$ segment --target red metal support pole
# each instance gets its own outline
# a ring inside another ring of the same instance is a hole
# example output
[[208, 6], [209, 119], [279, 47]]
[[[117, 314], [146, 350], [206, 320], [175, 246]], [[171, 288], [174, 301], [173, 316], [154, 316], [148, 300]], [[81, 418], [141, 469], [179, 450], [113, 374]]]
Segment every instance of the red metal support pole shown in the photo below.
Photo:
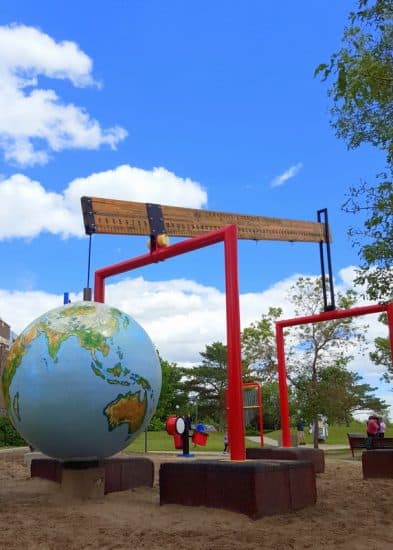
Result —
[[262, 448], [264, 445], [264, 438], [263, 415], [262, 394], [261, 385], [259, 382], [242, 382], [242, 389], [249, 387], [255, 388], [257, 393], [257, 397], [258, 419], [258, 423], [260, 435], [260, 443]]
[[245, 450], [243, 410], [242, 375], [241, 360], [240, 321], [237, 246], [237, 229], [236, 225], [232, 225], [225, 228], [224, 246], [225, 256], [226, 305], [227, 329], [228, 373], [228, 425], [231, 460], [245, 460], [246, 456]]
[[258, 384], [257, 389], [258, 408], [259, 414], [259, 421], [260, 441], [261, 447], [264, 447], [264, 430], [263, 415], [262, 394], [262, 389], [260, 384]]
[[98, 271], [95, 272], [94, 281], [94, 301], [104, 303], [105, 301], [105, 280]]
[[389, 333], [390, 346], [391, 354], [391, 361], [393, 365], [393, 302], [388, 304], [386, 309], [387, 313], [387, 318]]
[[279, 387], [280, 405], [282, 440], [283, 447], [291, 447], [290, 428], [289, 408], [288, 397], [286, 374], [284, 340], [283, 327], [278, 323], [276, 323], [276, 339], [277, 353], [278, 375]]

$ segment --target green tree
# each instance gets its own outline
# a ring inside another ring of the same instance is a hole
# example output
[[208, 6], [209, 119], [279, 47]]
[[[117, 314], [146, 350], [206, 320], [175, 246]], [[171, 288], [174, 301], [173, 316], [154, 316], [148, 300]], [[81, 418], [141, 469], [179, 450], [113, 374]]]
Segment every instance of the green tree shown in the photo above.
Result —
[[355, 283], [366, 287], [366, 295], [372, 300], [384, 302], [393, 300], [393, 183], [384, 177], [381, 177], [381, 181], [373, 186], [363, 182], [360, 186], [351, 188], [349, 197], [343, 208], [348, 212], [358, 215], [366, 212], [366, 217], [362, 227], [355, 227], [348, 230], [354, 246], [358, 248], [361, 264], [357, 272]]
[[264, 382], [271, 382], [275, 380], [277, 375], [276, 359], [275, 322], [282, 314], [282, 310], [279, 308], [270, 307], [267, 314], [263, 314], [260, 319], [244, 329], [241, 335], [242, 348], [243, 368], [244, 371], [250, 379], [255, 379]]
[[[383, 379], [387, 382], [393, 381], [393, 364], [391, 356], [390, 343], [388, 338], [381, 337], [377, 337], [374, 341], [375, 348], [370, 354], [370, 358], [376, 365], [385, 367], [386, 371], [383, 376]], [[387, 324], [387, 318], [385, 314], [380, 316], [380, 321], [385, 324]]]
[[[358, 0], [357, 9], [349, 14], [349, 20], [343, 36], [341, 49], [332, 55], [329, 62], [319, 65], [314, 72], [332, 83], [328, 93], [332, 100], [331, 121], [337, 136], [345, 141], [349, 148], [356, 148], [363, 144], [369, 144], [381, 150], [386, 156], [386, 166], [372, 184], [363, 182], [350, 188], [349, 197], [343, 209], [356, 215], [363, 225], [349, 230], [354, 246], [358, 248], [361, 264], [354, 283], [366, 286], [366, 293], [371, 300], [393, 301], [393, 278], [392, 274], [393, 256], [393, 143], [393, 0]], [[369, 355], [378, 363], [387, 367], [386, 379], [392, 377], [392, 360], [386, 356], [387, 340], [377, 339], [375, 352]]]
[[392, 55], [393, 33], [393, 0], [358, 0], [357, 10], [349, 14], [349, 22], [344, 31], [341, 49], [332, 55], [329, 62], [318, 66], [315, 73], [321, 75], [322, 80], [333, 79], [329, 94], [333, 103], [331, 108], [332, 124], [336, 131], [337, 136], [345, 141], [349, 148], [355, 148], [364, 143], [368, 143], [380, 149], [386, 153], [388, 163], [392, 166], [393, 156], [393, 59]]
[[183, 410], [187, 401], [187, 397], [184, 393], [181, 378], [182, 380], [182, 369], [174, 363], [170, 363], [159, 356], [162, 374], [162, 386], [156, 412], [149, 425], [149, 430], [162, 430], [166, 420], [171, 415], [176, 413], [177, 407], [181, 410]]
[[[302, 397], [302, 401], [298, 401], [298, 408], [303, 411], [307, 411], [307, 419], [313, 419], [314, 429], [314, 446], [318, 448], [318, 416], [328, 404], [323, 403], [326, 397], [319, 384], [323, 379], [325, 369], [331, 368], [340, 369], [345, 369], [353, 357], [351, 352], [362, 344], [364, 337], [351, 317], [302, 325], [293, 327], [290, 331], [287, 339], [289, 344], [287, 363], [288, 376], [292, 384]], [[292, 287], [288, 298], [294, 304], [295, 316], [305, 316], [320, 313], [323, 309], [321, 280], [308, 277], [300, 277]], [[356, 303], [356, 293], [352, 290], [348, 290], [344, 293], [336, 293], [336, 304], [339, 309], [349, 309]], [[336, 403], [337, 407], [344, 407], [337, 398]]]
[[[279, 430], [281, 423], [280, 405], [279, 396], [279, 390], [278, 381], [266, 382], [262, 384], [262, 398], [263, 420], [263, 424], [264, 430]], [[293, 393], [290, 386], [288, 389], [289, 397], [289, 403], [291, 414], [295, 414], [297, 411]]]
[[375, 396], [374, 392], [378, 388], [372, 387], [366, 383], [362, 382], [362, 377], [358, 374], [339, 366], [332, 366], [319, 371], [317, 375], [317, 386], [311, 400], [308, 394], [310, 385], [308, 377], [299, 377], [297, 381], [296, 396], [298, 403], [302, 403], [301, 416], [307, 421], [313, 421], [316, 408], [323, 415], [327, 417], [331, 423], [344, 423], [348, 425], [352, 418], [354, 413], [367, 410], [371, 410], [386, 418], [389, 406], [382, 400]]
[[189, 401], [198, 402], [198, 414], [199, 418], [208, 418], [222, 426], [225, 424], [226, 409], [225, 406], [225, 395], [227, 384], [227, 348], [222, 342], [215, 342], [210, 345], [206, 345], [205, 351], [200, 353], [203, 362], [199, 365], [191, 368], [183, 368], [182, 371], [183, 380], [182, 385], [183, 390], [189, 397]]

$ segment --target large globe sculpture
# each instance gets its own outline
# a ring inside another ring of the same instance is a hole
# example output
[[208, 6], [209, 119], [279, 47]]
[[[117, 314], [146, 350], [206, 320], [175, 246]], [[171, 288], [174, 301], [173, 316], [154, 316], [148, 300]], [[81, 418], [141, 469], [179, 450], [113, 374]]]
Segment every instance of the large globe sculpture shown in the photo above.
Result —
[[57, 308], [46, 313], [31, 323], [20, 335], [11, 348], [6, 360], [2, 378], [3, 392], [8, 413], [15, 427], [29, 444], [52, 457], [64, 460], [78, 460], [108, 457], [128, 446], [147, 425], [155, 411], [161, 388], [161, 369], [157, 354], [151, 341], [143, 328], [128, 315], [115, 308], [92, 302], [81, 302]]

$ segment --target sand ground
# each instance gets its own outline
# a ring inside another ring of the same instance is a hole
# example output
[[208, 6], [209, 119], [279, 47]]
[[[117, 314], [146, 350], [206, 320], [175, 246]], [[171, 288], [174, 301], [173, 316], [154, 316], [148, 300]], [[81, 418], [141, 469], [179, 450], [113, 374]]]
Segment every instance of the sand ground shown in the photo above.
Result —
[[40, 479], [30, 479], [28, 468], [24, 465], [23, 451], [0, 454], [0, 549], [124, 549], [230, 550], [267, 549], [271, 550], [306, 549], [380, 550], [393, 548], [393, 479], [363, 481], [360, 461], [327, 460], [326, 473], [317, 475], [318, 501], [316, 506], [288, 514], [263, 518], [255, 521], [243, 515], [223, 510], [172, 505], [160, 506], [157, 478], [161, 461], [176, 460], [176, 456], [155, 454], [148, 455], [155, 463], [156, 481], [153, 489], [145, 488], [110, 494], [100, 501], [65, 501], [58, 484]]

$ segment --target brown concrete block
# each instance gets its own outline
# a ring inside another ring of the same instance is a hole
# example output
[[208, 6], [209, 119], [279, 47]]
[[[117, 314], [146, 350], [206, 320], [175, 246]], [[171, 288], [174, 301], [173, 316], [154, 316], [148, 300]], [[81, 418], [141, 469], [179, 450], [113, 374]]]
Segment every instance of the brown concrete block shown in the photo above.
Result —
[[122, 487], [122, 462], [117, 459], [107, 459], [101, 464], [105, 470], [105, 493], [115, 492], [123, 490]]
[[63, 468], [80, 469], [85, 469], [91, 467], [102, 467], [105, 471], [105, 493], [127, 490], [142, 486], [152, 487], [154, 479], [154, 465], [152, 461], [146, 458], [140, 457], [114, 457], [100, 461], [96, 461], [85, 463], [84, 461], [63, 463], [55, 459], [47, 458], [34, 458], [31, 463], [31, 477], [38, 477], [51, 480], [60, 483], [62, 479], [62, 474]]
[[298, 460], [307, 461], [311, 461], [313, 464], [315, 469], [315, 473], [324, 473], [325, 469], [325, 452], [321, 449], [317, 449], [305, 447], [301, 446], [303, 447], [298, 447], [294, 450]]
[[256, 498], [256, 511], [252, 517], [256, 518], [276, 514], [289, 512], [291, 508], [290, 486], [288, 472], [284, 467], [272, 469], [260, 473], [256, 478], [255, 490]]
[[325, 470], [325, 458], [323, 450], [304, 447], [289, 448], [275, 447], [263, 447], [259, 448], [246, 448], [246, 455], [247, 459], [279, 460], [296, 460], [309, 461], [313, 463], [316, 473], [323, 473]]
[[294, 510], [300, 509], [316, 503], [317, 499], [317, 491], [314, 465], [308, 461], [299, 461], [295, 463], [300, 467], [297, 468], [289, 467], [289, 477], [291, 501], [291, 509]]
[[373, 478], [393, 478], [393, 449], [378, 449], [374, 450], [367, 450], [362, 453], [362, 466], [364, 479]]
[[206, 468], [198, 462], [189, 463], [169, 463], [161, 464], [159, 476], [160, 494], [160, 504], [180, 504], [194, 506], [206, 506], [207, 494], [207, 472]]
[[[225, 462], [202, 461], [186, 463], [170, 463], [162, 464], [160, 468], [160, 504], [177, 504], [221, 508], [246, 514], [254, 519], [269, 515], [286, 512], [306, 506], [315, 504], [316, 499], [315, 480], [315, 472], [311, 463], [298, 461], [259, 461]], [[299, 495], [292, 495], [302, 484], [303, 488]]]
[[[121, 459], [121, 491], [143, 486], [152, 487], [154, 479], [154, 465], [152, 461], [146, 458], [138, 457], [126, 457]], [[107, 459], [107, 463], [114, 459]]]
[[31, 462], [30, 471], [32, 477], [37, 477], [41, 478], [46, 479], [60, 483], [61, 479], [62, 468], [62, 464], [58, 460], [50, 458], [33, 458]]

